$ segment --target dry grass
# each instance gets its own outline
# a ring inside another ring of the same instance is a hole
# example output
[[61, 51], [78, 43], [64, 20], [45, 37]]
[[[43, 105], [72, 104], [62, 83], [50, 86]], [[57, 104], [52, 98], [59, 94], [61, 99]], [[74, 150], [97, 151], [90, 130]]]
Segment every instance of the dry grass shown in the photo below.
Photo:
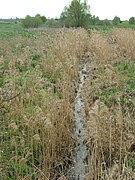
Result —
[[135, 49], [134, 30], [124, 29], [113, 29], [106, 33], [92, 31], [89, 37], [86, 31], [82, 29], [60, 30], [54, 33], [36, 32], [34, 36], [26, 37], [14, 37], [8, 40], [1, 40], [0, 47], [0, 104], [1, 122], [0, 126], [1, 136], [1, 154], [2, 164], [0, 168], [2, 173], [1, 175], [3, 179], [50, 179], [66, 179], [66, 173], [72, 164], [74, 153], [74, 149], [76, 142], [73, 132], [74, 123], [73, 118], [73, 105], [78, 83], [78, 73], [83, 55], [88, 58], [87, 66], [88, 74], [83, 90], [82, 95], [85, 105], [83, 112], [85, 123], [85, 138], [88, 149], [88, 179], [94, 180], [101, 179], [123, 179], [134, 179], [135, 159], [134, 155], [135, 147], [135, 135], [134, 131], [135, 127], [135, 88], [134, 84], [135, 60]]
[[84, 52], [85, 46], [85, 42], [87, 38], [87, 34], [83, 29], [73, 30], [75, 29], [67, 31], [61, 30], [55, 34], [37, 33], [36, 36], [28, 38], [21, 38], [21, 37], [10, 39], [10, 41], [5, 40], [1, 43], [3, 48], [1, 50], [1, 95], [0, 99], [1, 117], [1, 137], [2, 175], [3, 179], [9, 177], [12, 179], [30, 179], [34, 178], [43, 179], [56, 179], [63, 174], [72, 163], [72, 159], [74, 144], [74, 138], [72, 133], [73, 125], [73, 119], [72, 104], [74, 100], [75, 93], [75, 89], [77, 85], [76, 81], [78, 77], [79, 62]]
[[[90, 45], [87, 53], [91, 56], [87, 64], [88, 68], [88, 77], [86, 80], [82, 95], [85, 103], [85, 107], [82, 113], [84, 117], [85, 121], [85, 127], [86, 131], [85, 136], [87, 146], [89, 151], [88, 156], [88, 179], [108, 179], [133, 179], [135, 176], [135, 174], [133, 170], [135, 161], [134, 157], [135, 145], [134, 147], [135, 132], [134, 134], [135, 124], [134, 120], [135, 118], [135, 84], [134, 77], [135, 79], [134, 49], [135, 45], [134, 38], [134, 31], [122, 29], [123, 30], [113, 29], [107, 34], [101, 34], [100, 32], [96, 32], [92, 33], [90, 41]], [[113, 37], [116, 38], [114, 42], [109, 40]], [[126, 56], [123, 52], [123, 49], [126, 49]]]
[[117, 54], [117, 58], [122, 58], [120, 57], [124, 58], [123, 57], [129, 61], [133, 61], [134, 63], [135, 59], [135, 45], [134, 47], [135, 41], [135, 31], [131, 29], [126, 29], [126, 31], [123, 27], [123, 29], [119, 29], [115, 28], [111, 30], [109, 35], [109, 39], [112, 44], [114, 44], [115, 52]]

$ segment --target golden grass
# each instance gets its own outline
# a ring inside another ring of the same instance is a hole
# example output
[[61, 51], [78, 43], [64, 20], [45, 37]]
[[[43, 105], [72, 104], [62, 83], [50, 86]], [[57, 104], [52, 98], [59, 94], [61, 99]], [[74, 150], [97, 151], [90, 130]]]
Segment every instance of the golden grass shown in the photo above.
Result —
[[83, 54], [85, 46], [85, 39], [87, 39], [87, 34], [83, 29], [74, 30], [60, 31], [55, 34], [37, 33], [35, 38], [14, 38], [9, 41], [3, 40], [3, 46], [1, 60], [1, 70], [3, 81], [1, 89], [1, 97], [0, 102], [2, 118], [1, 124], [2, 140], [2, 158], [3, 164], [2, 168], [3, 174], [3, 178], [10, 177], [13, 179], [29, 178], [50, 179], [56, 179], [71, 165], [74, 145], [74, 140], [72, 132], [73, 126], [73, 118], [72, 104], [74, 100], [75, 93], [75, 89], [77, 85], [76, 81], [78, 77], [79, 62]]
[[[65, 29], [54, 33], [36, 32], [35, 36], [27, 37], [15, 37], [8, 40], [1, 40], [0, 47], [0, 104], [1, 122], [0, 126], [1, 136], [1, 155], [2, 163], [1, 167], [3, 179], [51, 179], [66, 179], [66, 173], [73, 162], [74, 151], [76, 142], [73, 132], [74, 123], [73, 118], [73, 105], [78, 83], [78, 74], [82, 58], [87, 58], [87, 62], [88, 76], [85, 82], [82, 94], [85, 106], [82, 113], [85, 121], [85, 138], [88, 149], [88, 179], [133, 179], [135, 174], [132, 169], [135, 159], [134, 160], [135, 118], [135, 98], [133, 82], [133, 70], [135, 59], [135, 51], [134, 30], [124, 29], [113, 29], [106, 33], [92, 31], [89, 37], [86, 31], [82, 29]], [[130, 166], [128, 164], [129, 160], [133, 162]], [[126, 75], [121, 74], [127, 69]], [[130, 89], [126, 88], [130, 85]]]
[[[87, 64], [88, 70], [88, 76], [85, 82], [82, 95], [85, 103], [85, 107], [82, 113], [84, 117], [85, 121], [85, 137], [89, 152], [88, 155], [88, 179], [108, 179], [131, 179], [135, 177], [135, 174], [132, 170], [134, 162], [135, 164], [134, 153], [135, 148], [134, 144], [135, 132], [134, 134], [135, 124], [134, 120], [135, 118], [135, 106], [134, 102], [135, 98], [134, 76], [135, 71], [134, 56], [134, 49], [135, 45], [134, 40], [134, 30], [117, 29], [113, 29], [107, 34], [103, 34], [95, 32], [91, 34], [90, 45], [87, 53], [91, 56]], [[132, 80], [132, 87], [129, 91], [128, 87], [129, 79]], [[130, 160], [131, 156], [133, 157], [132, 162], [129, 167], [127, 164]], [[111, 37], [116, 37], [115, 42], [110, 41]], [[124, 47], [127, 50], [126, 55], [123, 52]], [[121, 67], [118, 69], [115, 67]]]

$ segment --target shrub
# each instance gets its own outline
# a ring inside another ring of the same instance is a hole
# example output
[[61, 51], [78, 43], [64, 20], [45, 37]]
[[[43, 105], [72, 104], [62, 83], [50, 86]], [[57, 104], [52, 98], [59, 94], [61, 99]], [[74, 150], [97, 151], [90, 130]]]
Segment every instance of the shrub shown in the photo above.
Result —
[[135, 18], [133, 17], [132, 16], [129, 20], [129, 24], [135, 24]]
[[120, 22], [120, 18], [116, 16], [115, 16], [113, 20], [113, 24], [116, 25], [118, 25]]
[[29, 16], [24, 17], [26, 18], [22, 20], [23, 27], [26, 28], [36, 28], [42, 25], [43, 23], [43, 22], [40, 16], [38, 16], [32, 17], [28, 15]]

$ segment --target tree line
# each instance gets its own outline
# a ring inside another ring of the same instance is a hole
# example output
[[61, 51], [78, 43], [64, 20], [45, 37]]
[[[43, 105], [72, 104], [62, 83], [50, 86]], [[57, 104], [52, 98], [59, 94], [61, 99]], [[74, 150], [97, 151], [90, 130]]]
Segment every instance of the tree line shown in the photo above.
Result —
[[[42, 16], [39, 14], [38, 14], [34, 17], [32, 17], [28, 15], [22, 20], [22, 23], [23, 27], [28, 28], [35, 28], [40, 26], [43, 24], [45, 24], [49, 26], [60, 27], [64, 27], [62, 26], [69, 27], [86, 27], [92, 25], [104, 26], [115, 25], [122, 23], [122, 22], [118, 16], [115, 16], [113, 20], [107, 20], [109, 19], [101, 20], [98, 18], [100, 17], [92, 16], [90, 12], [90, 7], [87, 2], [87, 0], [84, 0], [83, 2], [80, 0], [72, 0], [70, 4], [64, 8], [63, 12], [61, 14], [59, 19], [48, 19], [44, 16]], [[129, 24], [135, 24], [135, 17], [131, 17], [129, 20]]]

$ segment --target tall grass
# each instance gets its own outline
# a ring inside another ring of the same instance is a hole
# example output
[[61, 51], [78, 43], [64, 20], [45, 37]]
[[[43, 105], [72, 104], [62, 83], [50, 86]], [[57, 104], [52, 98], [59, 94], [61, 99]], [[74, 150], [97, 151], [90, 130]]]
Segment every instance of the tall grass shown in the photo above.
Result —
[[134, 120], [135, 118], [135, 80], [135, 72], [134, 49], [135, 45], [134, 40], [134, 30], [124, 29], [111, 29], [107, 34], [103, 34], [99, 32], [94, 31], [91, 35], [88, 51], [89, 56], [89, 60], [87, 64], [89, 73], [88, 74], [83, 91], [83, 98], [85, 103], [85, 107], [82, 113], [84, 117], [85, 121], [85, 126], [86, 132], [85, 134], [86, 142], [89, 151], [87, 160], [88, 162], [88, 179], [132, 179], [135, 177], [134, 168], [135, 161], [134, 154], [135, 148], [134, 144], [135, 132], [134, 134], [135, 124]]
[[73, 117], [72, 104], [74, 100], [76, 84], [78, 77], [79, 62], [84, 52], [85, 46], [85, 39], [87, 39], [87, 33], [81, 29], [78, 30], [60, 31], [55, 34], [37, 33], [35, 37], [19, 37], [1, 41], [1, 57], [0, 61], [1, 69], [0, 79], [1, 89], [0, 103], [1, 115], [1, 137], [2, 179], [10, 178], [11, 179], [57, 179], [69, 168], [72, 163], [73, 150], [74, 146], [74, 138], [72, 133], [73, 125]]
[[135, 167], [135, 157], [134, 159], [135, 144], [134, 139], [135, 135], [134, 131], [135, 127], [135, 81], [134, 46], [135, 48], [134, 35], [134, 30], [124, 29], [114, 29], [104, 33], [91, 30], [90, 37], [84, 29], [61, 29], [57, 31], [49, 33], [43, 31], [39, 32], [35, 32], [32, 36], [25, 36], [23, 37], [19, 35], [0, 40], [0, 104], [1, 122], [0, 123], [1, 141], [0, 145], [1, 149], [1, 164], [0, 166], [2, 179], [51, 179], [49, 180], [66, 178], [66, 174], [73, 164], [74, 151], [77, 140], [73, 133], [74, 123], [73, 105], [78, 83], [79, 69], [83, 59], [87, 60], [88, 76], [83, 87], [82, 97], [85, 105], [82, 111], [85, 123], [85, 142], [88, 148], [88, 155], [87, 159], [88, 165], [88, 179], [133, 179], [135, 175], [134, 171]]

